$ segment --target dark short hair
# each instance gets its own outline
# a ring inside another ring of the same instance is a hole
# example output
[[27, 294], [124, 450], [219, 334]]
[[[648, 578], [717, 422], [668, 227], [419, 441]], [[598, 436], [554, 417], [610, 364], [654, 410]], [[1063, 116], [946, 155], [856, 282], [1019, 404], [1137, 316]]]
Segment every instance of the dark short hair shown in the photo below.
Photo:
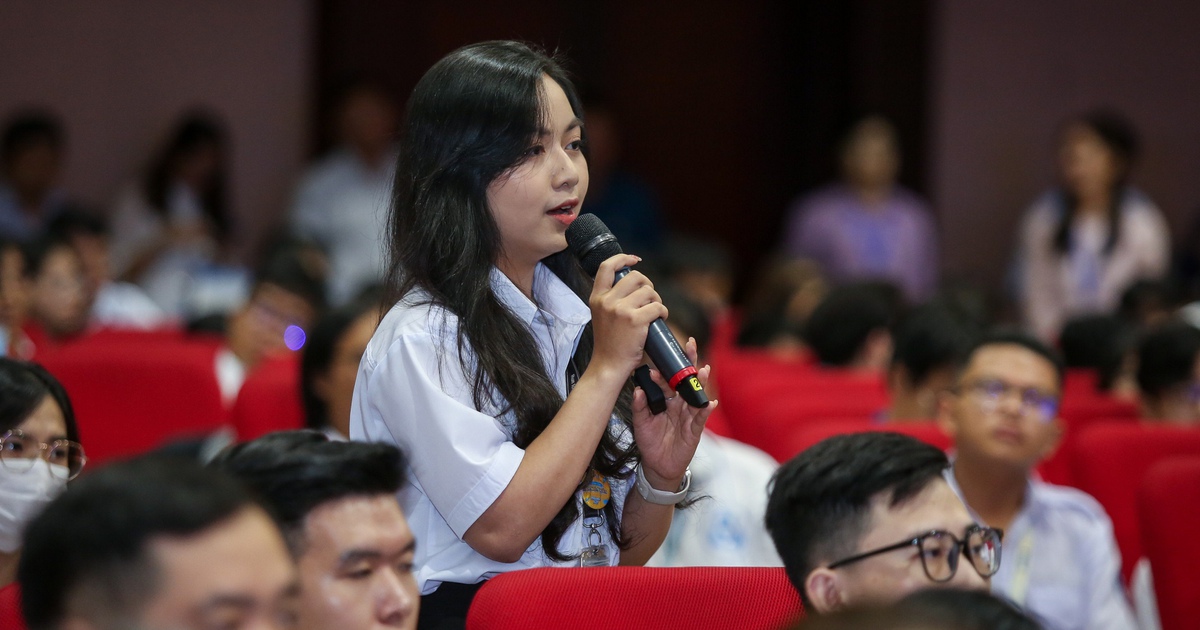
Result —
[[1197, 356], [1200, 352], [1200, 331], [1186, 322], [1178, 321], [1171, 321], [1152, 330], [1145, 335], [1139, 344], [1138, 357], [1137, 381], [1143, 395], [1156, 400], [1172, 387], [1190, 382], [1193, 378]]
[[13, 429], [26, 420], [48, 395], [58, 404], [63, 415], [66, 427], [66, 437], [71, 440], [81, 442], [73, 407], [65, 389], [55, 377], [39, 365], [0, 356], [0, 433]]
[[975, 330], [962, 318], [957, 316], [948, 309], [932, 304], [916, 308], [905, 315], [893, 329], [893, 345], [892, 366], [903, 366], [913, 384], [917, 386], [924, 384], [931, 374], [940, 369], [957, 370], [962, 364], [975, 336]]
[[64, 143], [64, 131], [59, 118], [51, 112], [42, 110], [26, 110], [13, 115], [6, 124], [0, 144], [0, 160], [8, 161], [26, 149], [41, 144], [46, 144], [57, 150], [61, 149]]
[[1134, 347], [1135, 335], [1133, 325], [1120, 317], [1106, 314], [1083, 315], [1068, 320], [1062, 330], [1059, 341], [1065, 366], [1069, 369], [1082, 369], [1093, 370], [1099, 378], [1097, 387], [1103, 391], [1110, 390], [1121, 370], [1127, 353]]
[[46, 232], [62, 239], [69, 239], [77, 235], [98, 236], [108, 236], [110, 232], [109, 224], [106, 218], [94, 212], [90, 212], [79, 208], [70, 208], [57, 214], [47, 226]]
[[926, 589], [912, 594], [891, 605], [855, 607], [827, 615], [812, 615], [794, 627], [800, 630], [1041, 630], [1041, 625], [1009, 601], [984, 591], [960, 589]]
[[815, 308], [804, 327], [804, 339], [822, 365], [835, 367], [844, 367], [849, 365], [863, 348], [870, 334], [875, 331], [889, 329], [897, 306], [887, 284], [875, 282], [845, 285], [832, 289], [822, 302]]
[[326, 294], [324, 280], [319, 269], [316, 269], [304, 255], [303, 248], [310, 245], [298, 242], [277, 247], [256, 270], [254, 286], [255, 290], [265, 284], [273, 285], [301, 298], [306, 301], [316, 314], [322, 313], [326, 306]]
[[1017, 329], [1001, 328], [987, 333], [976, 342], [969, 351], [963, 365], [963, 371], [967, 368], [976, 353], [985, 347], [1000, 345], [1015, 345], [1036, 354], [1051, 364], [1055, 371], [1058, 386], [1061, 390], [1065, 376], [1066, 369], [1062, 357], [1053, 349], [1029, 334]]
[[405, 460], [400, 450], [390, 444], [332, 441], [319, 431], [299, 430], [278, 432], [226, 449], [209, 464], [240, 480], [257, 496], [280, 527], [292, 553], [297, 556], [303, 554], [305, 521], [309, 513], [321, 505], [348, 497], [387, 495], [396, 495], [405, 479]]
[[378, 310], [377, 302], [369, 300], [355, 300], [349, 304], [327, 312], [318, 319], [308, 334], [300, 365], [301, 379], [301, 392], [305, 415], [305, 426], [311, 429], [321, 430], [329, 426], [328, 406], [326, 401], [317, 394], [315, 381], [328, 371], [332, 363], [336, 345], [353, 323], [366, 313]]
[[55, 628], [76, 604], [98, 618], [124, 618], [136, 613], [155, 593], [157, 568], [146, 547], [157, 536], [186, 536], [201, 532], [254, 503], [238, 483], [222, 474], [185, 460], [162, 457], [147, 457], [111, 464], [74, 482], [65, 493], [54, 500], [27, 527], [18, 572], [24, 616], [31, 630]]
[[854, 554], [868, 524], [872, 499], [885, 496], [890, 507], [900, 506], [923, 491], [949, 466], [946, 455], [941, 451], [912, 437], [890, 432], [866, 432], [829, 438], [807, 449], [780, 467], [771, 479], [765, 523], [790, 579], [808, 610], [813, 608], [803, 585], [808, 575], [822, 559], [832, 560]]
[[686, 335], [695, 338], [700, 352], [704, 353], [708, 350], [712, 332], [711, 321], [701, 305], [690, 297], [682, 288], [672, 282], [659, 283], [655, 287], [669, 313], [669, 323], [678, 328], [686, 337], [678, 340], [682, 346], [687, 342]]
[[47, 233], [23, 245], [22, 250], [25, 267], [24, 271], [27, 278], [35, 278], [40, 274], [45, 263], [54, 252], [64, 249], [73, 255], [77, 252], [67, 239], [57, 234]]

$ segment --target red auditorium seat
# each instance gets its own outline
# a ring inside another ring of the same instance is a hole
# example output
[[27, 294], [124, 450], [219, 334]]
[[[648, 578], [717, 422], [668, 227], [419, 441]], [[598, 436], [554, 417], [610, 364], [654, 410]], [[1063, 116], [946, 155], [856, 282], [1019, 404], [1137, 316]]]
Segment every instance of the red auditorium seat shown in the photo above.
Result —
[[468, 613], [467, 630], [579, 629], [596, 627], [651, 628], [658, 630], [696, 630], [738, 628], [742, 630], [775, 630], [801, 617], [802, 611], [798, 596], [781, 568], [755, 567], [699, 567], [679, 568], [601, 567], [597, 568], [543, 568], [509, 572], [493, 578], [479, 590]]
[[304, 427], [304, 413], [302, 403], [298, 355], [290, 353], [263, 362], [247, 378], [231, 411], [231, 419], [240, 441], [251, 440], [274, 431], [296, 429]]
[[1200, 521], [1200, 457], [1165, 460], [1154, 465], [1143, 478], [1139, 494], [1139, 514], [1142, 524], [1142, 541], [1146, 556], [1150, 560], [1162, 630], [1191, 630], [1200, 616], [1200, 582], [1197, 578], [1197, 569], [1200, 565], [1200, 540], [1195, 534], [1196, 523]]
[[74, 406], [83, 444], [91, 464], [150, 450], [171, 439], [208, 433], [220, 427], [227, 420], [214, 371], [214, 357], [219, 344], [211, 339], [168, 339], [152, 334], [145, 337], [122, 335], [111, 338], [100, 337], [65, 346], [39, 358], [40, 362], [63, 383]]
[[885, 384], [882, 377], [817, 367], [808, 362], [773, 359], [763, 353], [739, 352], [723, 357], [719, 370], [720, 401], [727, 415], [734, 438], [770, 452], [779, 450], [778, 440], [792, 431], [797, 424], [816, 420], [839, 419], [868, 419], [887, 406], [888, 398]]
[[949, 449], [952, 444], [951, 439], [932, 421], [889, 423], [884, 424], [867, 420], [831, 420], [808, 423], [798, 427], [781, 442], [777, 458], [782, 462], [787, 460], [811, 446], [827, 438], [839, 435], [872, 431], [889, 431], [909, 435], [943, 450]]
[[1159, 461], [1176, 456], [1200, 455], [1200, 430], [1157, 425], [1117, 423], [1092, 426], [1082, 431], [1076, 443], [1072, 459], [1073, 473], [1079, 488], [1095, 497], [1105, 508], [1113, 522], [1115, 536], [1123, 558], [1123, 575], [1127, 581], [1136, 562], [1143, 554], [1137, 507], [1138, 490], [1147, 471]]

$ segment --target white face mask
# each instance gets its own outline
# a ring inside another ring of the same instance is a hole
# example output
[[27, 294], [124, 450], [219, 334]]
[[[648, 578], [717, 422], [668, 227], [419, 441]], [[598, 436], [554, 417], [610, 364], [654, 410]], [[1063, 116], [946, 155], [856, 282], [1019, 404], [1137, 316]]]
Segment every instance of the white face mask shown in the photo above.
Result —
[[0, 465], [0, 552], [12, 553], [20, 548], [24, 528], [46, 505], [65, 489], [68, 469], [62, 465], [50, 464], [41, 459], [32, 459], [27, 467], [22, 461], [7, 461]]

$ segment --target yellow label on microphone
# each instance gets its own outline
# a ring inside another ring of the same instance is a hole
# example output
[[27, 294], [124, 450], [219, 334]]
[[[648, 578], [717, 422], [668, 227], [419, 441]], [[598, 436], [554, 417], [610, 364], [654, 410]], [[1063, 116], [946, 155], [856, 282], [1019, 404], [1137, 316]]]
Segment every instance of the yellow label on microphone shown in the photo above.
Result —
[[701, 391], [702, 389], [701, 385], [697, 377], [692, 376], [688, 378], [688, 381], [694, 391]]

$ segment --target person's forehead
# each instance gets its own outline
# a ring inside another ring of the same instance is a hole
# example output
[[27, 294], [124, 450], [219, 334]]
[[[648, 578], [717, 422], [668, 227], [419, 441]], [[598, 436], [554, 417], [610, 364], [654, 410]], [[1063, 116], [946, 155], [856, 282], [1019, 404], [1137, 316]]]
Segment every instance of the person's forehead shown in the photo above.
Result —
[[907, 537], [919, 535], [934, 530], [943, 530], [959, 535], [974, 522], [967, 509], [944, 479], [937, 477], [918, 493], [898, 505], [891, 505], [892, 492], [881, 493], [872, 499], [869, 523], [860, 546], [863, 550], [895, 543]]
[[1001, 378], [1014, 385], [1035, 387], [1048, 391], [1058, 391], [1058, 380], [1056, 368], [1047, 358], [1030, 349], [1014, 343], [1000, 343], [986, 345], [975, 350], [969, 358], [963, 371], [963, 381], [981, 377]]
[[16, 427], [30, 437], [39, 441], [43, 441], [66, 436], [66, 422], [62, 411], [53, 397], [46, 394], [31, 414]]
[[326, 502], [309, 513], [305, 520], [305, 527], [308, 549], [323, 548], [327, 552], [337, 556], [348, 549], [371, 550], [386, 555], [402, 552], [414, 538], [395, 497], [390, 495], [357, 495]]

